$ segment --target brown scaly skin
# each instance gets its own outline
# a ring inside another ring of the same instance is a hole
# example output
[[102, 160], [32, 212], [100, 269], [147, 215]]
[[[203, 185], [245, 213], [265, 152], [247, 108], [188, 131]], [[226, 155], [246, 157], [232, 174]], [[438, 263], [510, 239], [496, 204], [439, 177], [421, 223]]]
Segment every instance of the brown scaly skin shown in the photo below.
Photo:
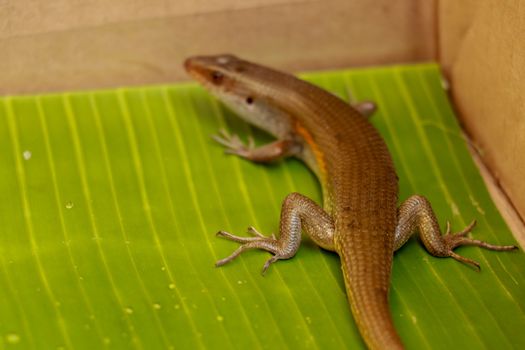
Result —
[[220, 231], [218, 235], [242, 244], [231, 256], [216, 262], [217, 267], [228, 263], [245, 250], [257, 248], [271, 252], [273, 256], [264, 265], [263, 274], [275, 260], [292, 258], [299, 248], [302, 229], [318, 245], [339, 254], [350, 306], [361, 334], [369, 349], [403, 349], [402, 343], [393, 326], [388, 303], [388, 293], [393, 254], [414, 232], [418, 232], [427, 250], [434, 256], [451, 257], [479, 268], [479, 264], [452, 252], [459, 245], [475, 245], [493, 250], [513, 250], [515, 246], [497, 246], [465, 237], [473, 227], [474, 223], [461, 232], [452, 235], [448, 225], [446, 235], [442, 235], [429, 202], [422, 196], [412, 196], [397, 208], [398, 183], [393, 163], [384, 141], [364, 116], [373, 112], [376, 107], [368, 102], [357, 106], [358, 110], [331, 94], [291, 75], [239, 59], [231, 55], [190, 57], [185, 62], [186, 71], [246, 121], [269, 132], [277, 138], [275, 142], [256, 148], [252, 142], [245, 146], [236, 135], [230, 136], [224, 131], [214, 139], [226, 148], [227, 152], [255, 162], [265, 163], [292, 156], [302, 159], [317, 175], [323, 189], [324, 209], [302, 194], [292, 193], [286, 197], [282, 206], [279, 237], [267, 237], [250, 227], [248, 231], [254, 237], [243, 237]]

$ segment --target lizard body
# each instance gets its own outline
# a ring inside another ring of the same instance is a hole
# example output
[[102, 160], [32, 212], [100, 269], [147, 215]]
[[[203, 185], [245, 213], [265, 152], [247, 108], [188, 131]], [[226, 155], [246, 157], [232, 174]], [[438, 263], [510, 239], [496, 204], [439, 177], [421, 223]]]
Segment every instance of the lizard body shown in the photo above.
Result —
[[515, 246], [497, 246], [464, 237], [473, 228], [474, 223], [461, 232], [452, 235], [448, 226], [446, 235], [442, 235], [429, 202], [422, 196], [412, 196], [398, 207], [398, 180], [391, 157], [383, 139], [363, 114], [370, 114], [374, 107], [366, 103], [355, 108], [333, 95], [294, 76], [243, 60], [231, 55], [191, 57], [185, 61], [185, 69], [212, 93], [244, 119], [276, 137], [276, 142], [256, 148], [252, 144], [245, 146], [236, 135], [231, 136], [224, 132], [214, 139], [226, 147], [226, 151], [255, 162], [270, 162], [290, 156], [294, 156], [304, 161], [318, 177], [323, 190], [323, 208], [299, 193], [292, 193], [285, 198], [282, 206], [279, 237], [266, 237], [252, 228], [248, 229], [255, 237], [243, 237], [220, 231], [218, 235], [240, 243], [240, 247], [230, 256], [217, 262], [217, 266], [227, 263], [247, 249], [265, 249], [274, 255], [264, 264], [263, 273], [275, 260], [293, 258], [300, 244], [302, 229], [317, 244], [327, 250], [335, 251], [340, 257], [349, 302], [359, 330], [367, 346], [372, 349], [402, 349], [402, 343], [393, 325], [388, 304], [388, 292], [394, 251], [404, 244], [414, 232], [419, 232], [426, 249], [435, 256], [451, 257], [479, 268], [478, 264], [453, 252], [454, 247], [465, 244], [476, 245], [495, 250], [512, 250]]

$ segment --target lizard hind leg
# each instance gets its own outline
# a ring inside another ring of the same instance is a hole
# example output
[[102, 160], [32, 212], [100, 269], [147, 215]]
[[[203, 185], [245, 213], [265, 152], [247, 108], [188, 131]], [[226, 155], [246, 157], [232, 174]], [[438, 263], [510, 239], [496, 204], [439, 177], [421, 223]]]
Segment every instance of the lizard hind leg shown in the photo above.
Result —
[[422, 242], [429, 253], [438, 257], [450, 257], [456, 260], [470, 265], [479, 270], [480, 266], [478, 262], [455, 253], [454, 249], [460, 246], [467, 245], [472, 245], [495, 251], [507, 251], [517, 249], [517, 247], [512, 245], [495, 245], [479, 240], [466, 237], [472, 230], [477, 222], [474, 221], [461, 231], [456, 233], [452, 233], [450, 227], [450, 223], [447, 221], [447, 227], [444, 235], [442, 235], [434, 213], [428, 200], [422, 196], [414, 195], [401, 204], [398, 210], [398, 223], [395, 233], [395, 250], [399, 249], [410, 237], [413, 233], [418, 232]]
[[237, 236], [224, 231], [219, 231], [216, 235], [242, 244], [231, 255], [216, 262], [216, 266], [221, 266], [226, 264], [233, 260], [246, 250], [255, 249], [259, 249], [266, 250], [274, 255], [264, 264], [262, 272], [264, 274], [270, 265], [278, 260], [292, 258], [296, 253], [300, 245], [302, 227], [315, 243], [316, 243], [324, 248], [333, 250], [333, 239], [334, 227], [332, 219], [325, 211], [309, 198], [297, 193], [291, 193], [285, 199], [282, 205], [280, 225], [280, 234], [277, 239], [273, 234], [269, 237], [262, 234], [252, 227], [248, 227], [248, 233], [252, 234], [252, 237], [247, 237]]

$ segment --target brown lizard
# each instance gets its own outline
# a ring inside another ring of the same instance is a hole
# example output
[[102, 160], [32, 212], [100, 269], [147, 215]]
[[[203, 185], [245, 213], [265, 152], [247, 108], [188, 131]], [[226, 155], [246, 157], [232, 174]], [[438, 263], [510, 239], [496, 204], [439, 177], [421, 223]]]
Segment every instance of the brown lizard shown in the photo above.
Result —
[[393, 325], [388, 304], [388, 294], [393, 254], [417, 231], [428, 253], [440, 257], [450, 257], [479, 269], [479, 264], [454, 252], [454, 248], [463, 245], [473, 245], [497, 251], [513, 250], [515, 246], [499, 246], [466, 237], [475, 225], [475, 220], [460, 233], [451, 233], [449, 224], [443, 236], [429, 202], [424, 196], [414, 195], [397, 207], [398, 193], [398, 180], [389, 151], [380, 135], [363, 114], [370, 114], [375, 107], [367, 103], [354, 107], [330, 93], [291, 75], [228, 55], [190, 57], [185, 62], [185, 69], [208, 90], [245, 120], [275, 136], [276, 141], [260, 147], [243, 144], [238, 137], [223, 132], [215, 138], [228, 152], [254, 162], [266, 163], [292, 156], [303, 160], [318, 177], [323, 191], [323, 207], [299, 193], [290, 193], [282, 203], [279, 237], [265, 236], [254, 229], [248, 229], [254, 237], [241, 237], [221, 230], [218, 235], [242, 244], [230, 256], [217, 262], [217, 267], [226, 264], [248, 249], [262, 249], [274, 254], [263, 266], [263, 274], [276, 260], [292, 258], [299, 248], [302, 230], [318, 245], [327, 250], [335, 251], [340, 257], [349, 302], [359, 330], [368, 347], [372, 349], [402, 349], [402, 342]]

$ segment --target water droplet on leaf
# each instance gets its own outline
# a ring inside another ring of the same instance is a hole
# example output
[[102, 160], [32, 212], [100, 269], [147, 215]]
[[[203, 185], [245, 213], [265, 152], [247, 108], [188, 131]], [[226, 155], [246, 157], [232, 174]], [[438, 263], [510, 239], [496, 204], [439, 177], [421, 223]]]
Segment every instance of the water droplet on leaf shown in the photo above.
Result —
[[25, 150], [23, 153], [23, 157], [26, 161], [27, 160], [31, 159], [32, 155], [32, 152], [28, 150]]
[[7, 343], [12, 344], [16, 344], [20, 342], [20, 336], [18, 334], [14, 333], [10, 333], [6, 335], [6, 339]]

